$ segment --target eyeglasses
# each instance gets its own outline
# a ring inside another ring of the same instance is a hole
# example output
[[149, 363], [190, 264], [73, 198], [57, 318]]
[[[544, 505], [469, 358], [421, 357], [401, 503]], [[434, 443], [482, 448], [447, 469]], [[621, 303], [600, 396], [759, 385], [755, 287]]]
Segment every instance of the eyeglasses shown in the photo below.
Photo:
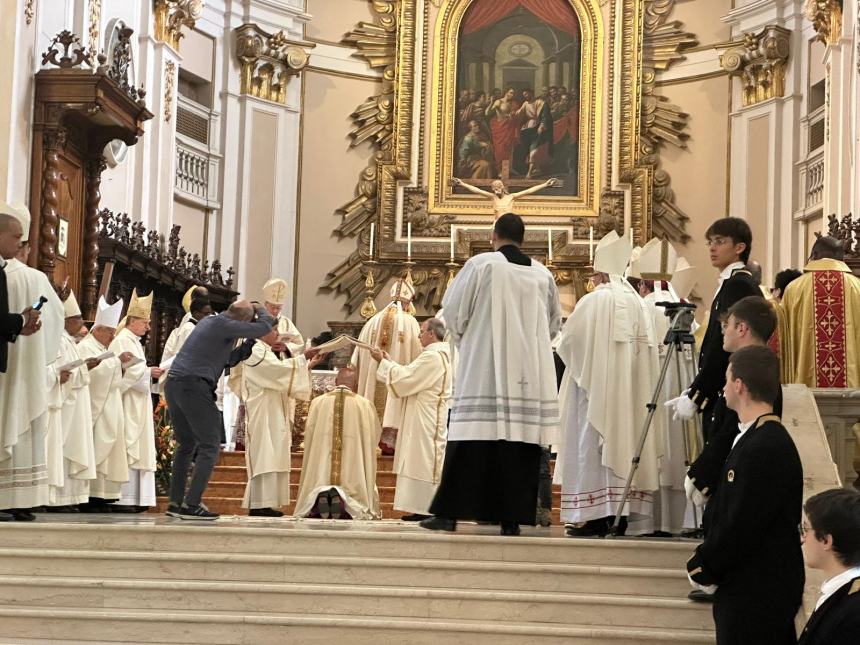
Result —
[[708, 248], [716, 246], [721, 246], [732, 242], [732, 238], [718, 237], [713, 237], [705, 242], [705, 244]]

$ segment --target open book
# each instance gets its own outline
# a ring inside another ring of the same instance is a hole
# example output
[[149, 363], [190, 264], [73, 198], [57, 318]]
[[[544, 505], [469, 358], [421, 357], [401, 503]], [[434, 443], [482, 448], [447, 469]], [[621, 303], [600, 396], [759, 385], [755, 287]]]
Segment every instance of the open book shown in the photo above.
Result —
[[128, 361], [121, 364], [123, 369], [127, 369], [140, 363], [144, 362], [144, 359], [137, 357], [133, 357]]
[[59, 366], [57, 369], [61, 372], [66, 371], [70, 371], [84, 365], [86, 361], [83, 359], [77, 359], [70, 362]]
[[101, 361], [99, 362], [104, 361], [114, 357], [115, 355], [113, 351], [107, 351], [102, 354], [98, 356], [94, 357], [94, 360]]
[[341, 335], [336, 338], [323, 344], [316, 346], [320, 354], [325, 354], [333, 352], [346, 347], [358, 346], [359, 348], [370, 350], [371, 346], [352, 337], [347, 335]]

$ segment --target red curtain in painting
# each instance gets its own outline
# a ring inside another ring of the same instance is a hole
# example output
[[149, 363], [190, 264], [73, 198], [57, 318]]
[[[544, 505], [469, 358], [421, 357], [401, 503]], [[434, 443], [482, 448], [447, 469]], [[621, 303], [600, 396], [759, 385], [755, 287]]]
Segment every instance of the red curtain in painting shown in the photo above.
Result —
[[514, 11], [521, 6], [545, 22], [568, 34], [578, 36], [580, 32], [577, 16], [567, 0], [475, 0], [468, 9], [462, 25], [462, 34], [467, 35], [481, 30], [494, 24]]

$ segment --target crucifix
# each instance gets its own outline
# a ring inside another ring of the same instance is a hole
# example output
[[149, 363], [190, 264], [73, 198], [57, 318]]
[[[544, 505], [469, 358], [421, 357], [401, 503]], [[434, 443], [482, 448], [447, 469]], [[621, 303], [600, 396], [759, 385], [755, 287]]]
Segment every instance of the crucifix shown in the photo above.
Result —
[[520, 385], [521, 391], [522, 396], [523, 394], [523, 398], [525, 398], [525, 393], [528, 382], [523, 375], [520, 380], [516, 383]]
[[[514, 206], [515, 200], [524, 196], [535, 193], [547, 188], [563, 186], [563, 181], [555, 178], [551, 178], [543, 182], [527, 179], [515, 179], [510, 177], [510, 161], [503, 161], [500, 179], [474, 179], [467, 183], [456, 177], [450, 180], [451, 185], [455, 187], [460, 186], [475, 194], [492, 199], [495, 219], [504, 214], [514, 212]], [[525, 187], [520, 191], [511, 194], [507, 187]], [[485, 186], [490, 188], [492, 192], [484, 190], [479, 186]]]

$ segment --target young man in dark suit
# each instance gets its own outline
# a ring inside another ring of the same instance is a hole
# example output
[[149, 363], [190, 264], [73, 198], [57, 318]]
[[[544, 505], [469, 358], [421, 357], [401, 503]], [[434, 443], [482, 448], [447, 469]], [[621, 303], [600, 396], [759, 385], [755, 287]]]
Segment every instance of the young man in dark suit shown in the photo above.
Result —
[[719, 286], [712, 303], [700, 353], [698, 373], [684, 395], [672, 401], [675, 408], [675, 418], [691, 419], [697, 411], [702, 413], [702, 427], [705, 441], [711, 439], [713, 410], [725, 381], [725, 373], [729, 355], [723, 348], [722, 317], [729, 308], [744, 297], [762, 294], [746, 267], [751, 252], [752, 236], [748, 223], [741, 218], [727, 217], [715, 221], [706, 232], [711, 264], [720, 271]]
[[705, 539], [687, 563], [687, 573], [695, 587], [715, 588], [714, 615], [718, 645], [748, 645], [752, 644], [787, 645], [796, 643], [794, 617], [801, 603], [804, 581], [803, 561], [796, 533], [801, 511], [803, 484], [802, 466], [795, 445], [773, 410], [773, 404], [780, 386], [778, 357], [767, 347], [752, 346], [739, 349], [730, 356], [724, 389], [726, 405], [738, 414], [739, 430], [721, 473], [719, 486], [709, 502], [709, 512], [705, 520]]
[[833, 489], [818, 494], [808, 499], [804, 507], [804, 518], [800, 527], [802, 551], [808, 567], [822, 570], [828, 578], [821, 586], [822, 595], [799, 640], [799, 645], [854, 645], [860, 641], [860, 492], [844, 489]]

